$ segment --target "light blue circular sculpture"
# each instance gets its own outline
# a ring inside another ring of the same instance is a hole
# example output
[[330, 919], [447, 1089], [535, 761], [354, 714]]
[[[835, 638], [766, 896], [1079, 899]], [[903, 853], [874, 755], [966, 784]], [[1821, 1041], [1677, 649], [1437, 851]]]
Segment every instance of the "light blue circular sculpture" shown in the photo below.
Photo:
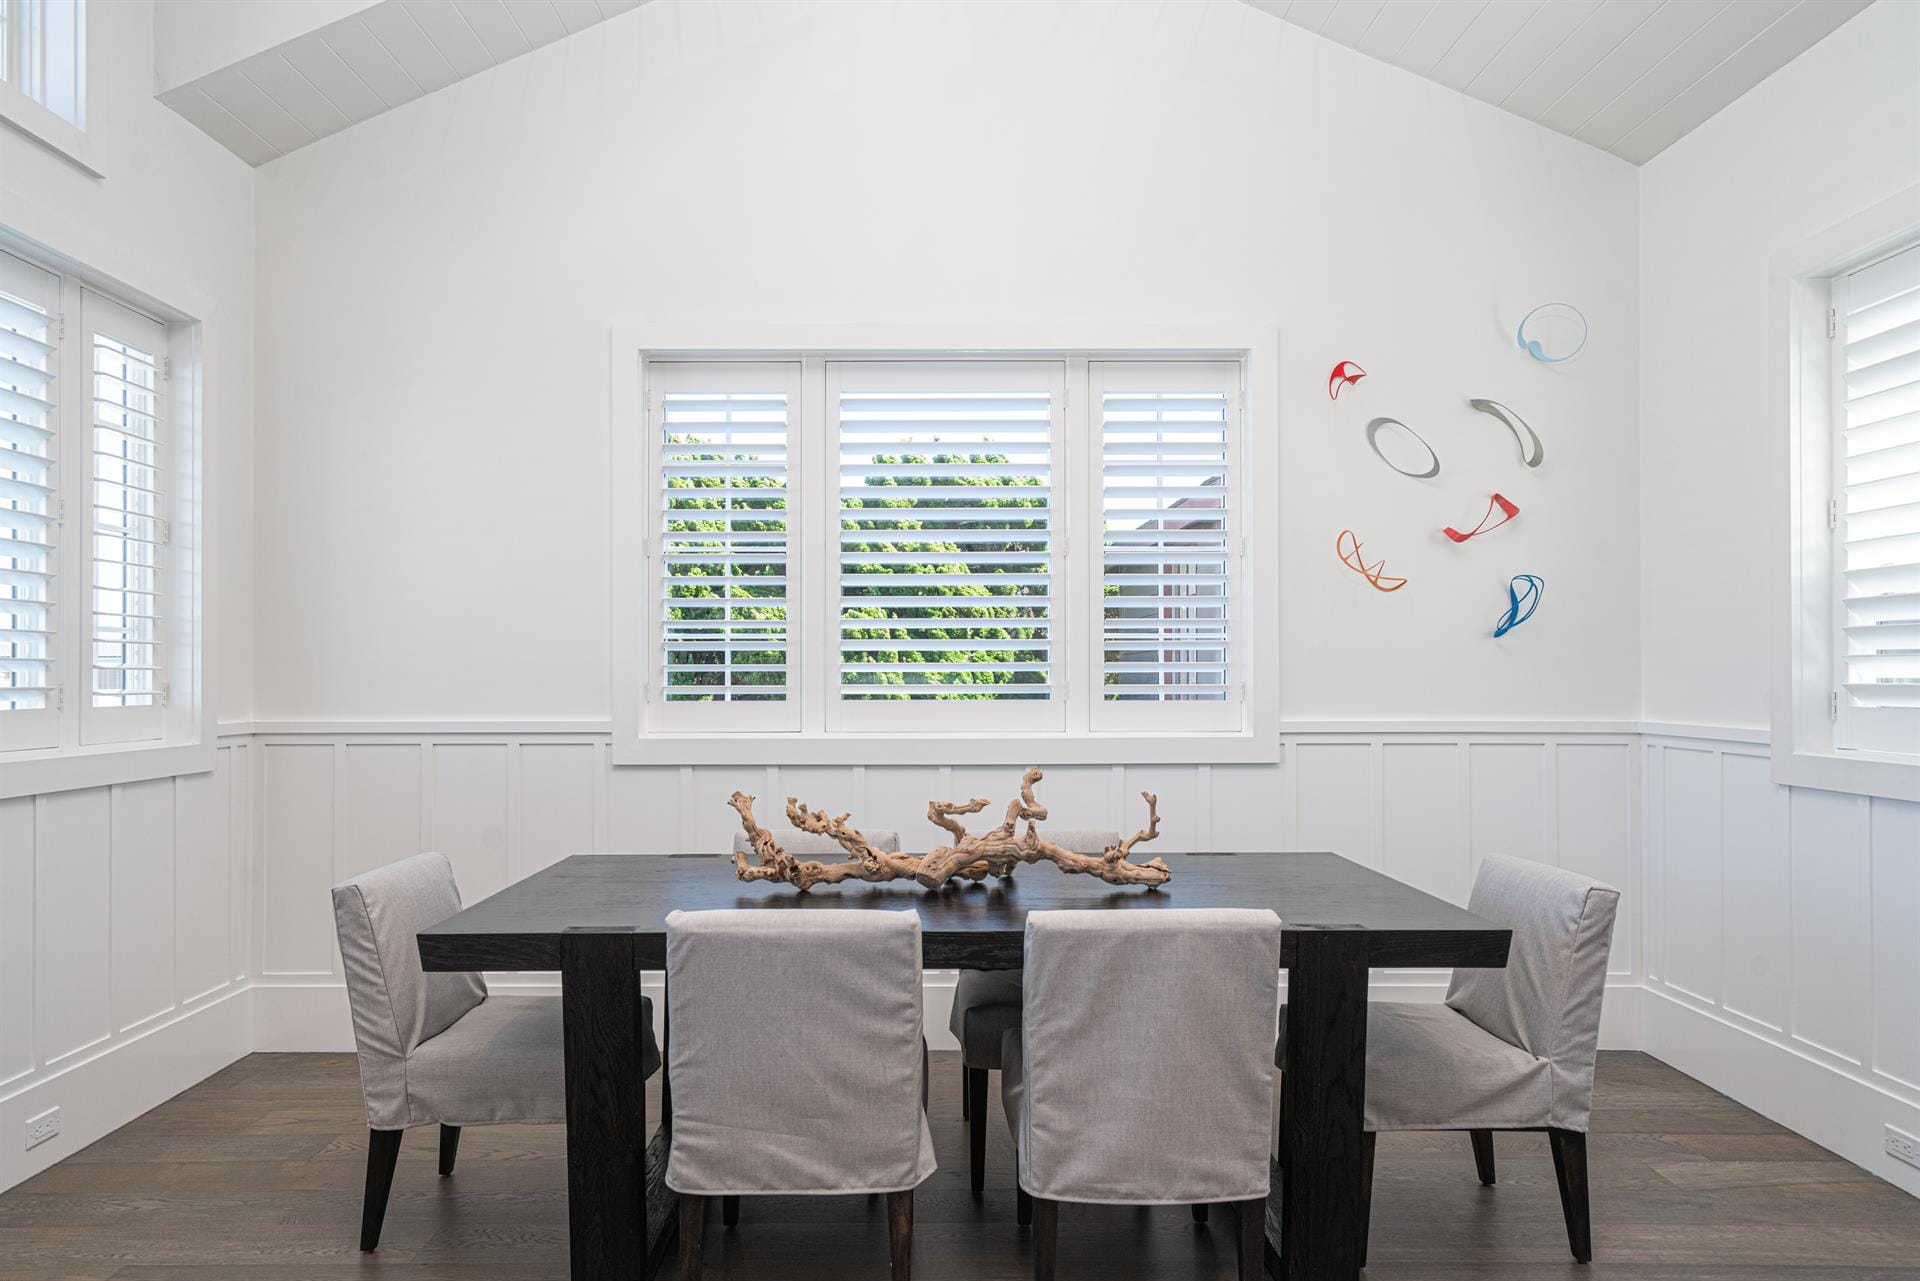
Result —
[[[1582, 352], [1588, 340], [1588, 323], [1582, 312], [1570, 304], [1555, 302], [1540, 305], [1524, 316], [1516, 331], [1517, 344], [1534, 359], [1546, 363], [1562, 363], [1572, 360]], [[1565, 327], [1569, 336], [1577, 326], [1578, 338], [1568, 348], [1562, 339], [1551, 336], [1551, 331]], [[1550, 350], [1539, 338], [1528, 333], [1531, 325], [1536, 331], [1549, 330], [1549, 341], [1562, 350]]]

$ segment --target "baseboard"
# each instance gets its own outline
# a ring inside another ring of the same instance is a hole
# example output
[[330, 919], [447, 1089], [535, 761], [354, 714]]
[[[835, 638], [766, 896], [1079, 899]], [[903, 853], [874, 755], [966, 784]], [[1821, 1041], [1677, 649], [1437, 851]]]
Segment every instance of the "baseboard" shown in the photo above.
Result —
[[1884, 1126], [1892, 1124], [1911, 1134], [1920, 1134], [1920, 1107], [1879, 1087], [1687, 1003], [1655, 987], [1642, 990], [1646, 1051], [1655, 1057], [1911, 1194], [1920, 1198], [1920, 1170], [1887, 1156], [1883, 1146]]
[[[6, 1190], [77, 1152], [251, 1052], [254, 1048], [253, 989], [241, 986], [126, 1040], [102, 1047], [99, 1053], [78, 1059], [0, 1101], [0, 1191]], [[61, 1111], [61, 1133], [29, 1151], [19, 1150], [27, 1120], [56, 1107]]]
[[[255, 986], [254, 1048], [263, 1052], [347, 1052], [354, 1048], [345, 990], [341, 984], [263, 985]], [[1604, 1002], [1600, 1043], [1602, 1049], [1640, 1049], [1641, 1043], [1643, 989], [1635, 982], [1619, 978], [1609, 984]], [[959, 1045], [948, 1029], [955, 978], [949, 971], [926, 974], [923, 990], [925, 1035], [931, 1050], [957, 1050]], [[1372, 1001], [1440, 1001], [1445, 995], [1445, 984], [1376, 981], [1369, 990]], [[489, 990], [502, 994], [555, 992], [554, 982], [514, 978], [489, 979]], [[656, 1034], [665, 991], [658, 975], [648, 975], [642, 989], [656, 1001]]]

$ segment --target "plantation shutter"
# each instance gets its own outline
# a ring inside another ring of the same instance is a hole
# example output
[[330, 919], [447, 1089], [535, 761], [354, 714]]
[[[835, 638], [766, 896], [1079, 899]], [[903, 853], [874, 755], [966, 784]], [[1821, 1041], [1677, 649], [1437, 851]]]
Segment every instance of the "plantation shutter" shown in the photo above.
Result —
[[1841, 746], [1920, 753], [1920, 246], [1915, 246], [1835, 282], [1837, 369], [1842, 371], [1836, 517], [1843, 638], [1839, 662], [1844, 690], [1836, 740]]
[[55, 685], [63, 678], [53, 653], [59, 522], [57, 491], [58, 424], [56, 418], [56, 320], [60, 291], [59, 277], [0, 252], [0, 751], [55, 746], [58, 732]]
[[1098, 588], [1100, 698], [1093, 712], [1093, 728], [1238, 729], [1243, 715], [1232, 650], [1239, 533], [1234, 461], [1238, 445], [1238, 366], [1230, 363], [1154, 362], [1094, 362], [1090, 372], [1094, 429], [1098, 433], [1097, 472], [1101, 567]]
[[851, 728], [935, 715], [943, 726], [1063, 728], [1065, 670], [1058, 649], [1056, 461], [1063, 414], [1063, 365], [1053, 362], [983, 363], [949, 361], [913, 364], [829, 363], [828, 409], [834, 420], [839, 482], [836, 723]]
[[797, 364], [667, 363], [650, 364], [648, 379], [660, 461], [656, 556], [659, 616], [657, 666], [649, 701], [659, 706], [663, 728], [763, 730], [797, 728], [798, 698], [793, 686], [791, 481], [792, 425], [797, 419], [799, 380]]
[[164, 638], [169, 602], [166, 591], [166, 545], [170, 537], [166, 424], [165, 328], [160, 323], [89, 291], [83, 297], [90, 389], [88, 530], [92, 544], [88, 567], [89, 689], [81, 710], [83, 743], [125, 742], [162, 737], [167, 689]]

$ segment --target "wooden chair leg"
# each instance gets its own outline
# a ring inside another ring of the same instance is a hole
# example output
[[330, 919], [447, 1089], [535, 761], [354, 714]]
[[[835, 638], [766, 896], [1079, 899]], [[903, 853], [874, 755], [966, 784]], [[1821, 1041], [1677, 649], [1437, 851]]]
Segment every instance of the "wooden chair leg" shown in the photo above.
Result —
[[1034, 1198], [1033, 1203], [1033, 1239], [1034, 1281], [1055, 1281], [1059, 1202], [1044, 1198]]
[[913, 1190], [887, 1193], [887, 1210], [892, 1281], [911, 1281], [912, 1262]]
[[460, 1127], [442, 1124], [440, 1128], [439, 1141], [439, 1160], [438, 1169], [441, 1177], [450, 1177], [454, 1170], [461, 1131]]
[[975, 1194], [982, 1193], [984, 1186], [984, 1166], [987, 1131], [987, 1097], [988, 1073], [986, 1069], [968, 1068], [966, 1072], [966, 1087], [969, 1098], [968, 1128], [969, 1134], [970, 1188]]
[[1492, 1130], [1477, 1129], [1469, 1131], [1473, 1153], [1479, 1178], [1483, 1185], [1492, 1186], [1496, 1181], [1496, 1172]]
[[1377, 1131], [1364, 1131], [1362, 1143], [1361, 1199], [1358, 1226], [1361, 1237], [1359, 1253], [1360, 1267], [1365, 1268], [1367, 1259], [1370, 1230], [1370, 1220], [1377, 1139]]
[[724, 1227], [731, 1228], [738, 1226], [740, 1212], [740, 1196], [724, 1196], [722, 1200], [722, 1219]]
[[378, 1247], [404, 1130], [370, 1130], [360, 1246], [362, 1252], [372, 1252]]
[[1023, 1187], [1016, 1185], [1016, 1221], [1018, 1226], [1027, 1227], [1031, 1225], [1033, 1220], [1033, 1200]]
[[1577, 1263], [1586, 1264], [1592, 1260], [1586, 1133], [1553, 1128], [1548, 1132], [1556, 1171], [1571, 1252]]
[[1266, 1222], [1267, 1200], [1263, 1197], [1240, 1202], [1235, 1205], [1237, 1224], [1238, 1260], [1240, 1281], [1266, 1281], [1265, 1253], [1266, 1249]]
[[679, 1281], [698, 1281], [702, 1273], [703, 1261], [703, 1238], [707, 1198], [680, 1192], [679, 1197]]
[[963, 1065], [963, 1080], [961, 1094], [961, 1113], [963, 1121], [969, 1119], [971, 1114], [971, 1092], [968, 1087], [971, 1077], [967, 1074], [971, 1071]]
[[1197, 1224], [1204, 1224], [1208, 1222], [1209, 1214], [1209, 1206], [1205, 1203], [1195, 1203], [1190, 1206], [1193, 1222]]

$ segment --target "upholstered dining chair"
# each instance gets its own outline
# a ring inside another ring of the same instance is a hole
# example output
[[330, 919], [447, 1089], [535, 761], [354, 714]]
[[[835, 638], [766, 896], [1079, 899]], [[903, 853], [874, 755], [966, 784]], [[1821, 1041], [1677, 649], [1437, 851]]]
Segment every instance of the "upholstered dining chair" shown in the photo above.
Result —
[[[1583, 1265], [1592, 1258], [1586, 1150], [1601, 1011], [1619, 891], [1582, 875], [1518, 858], [1488, 855], [1480, 862], [1468, 909], [1513, 932], [1508, 964], [1504, 969], [1457, 969], [1444, 1003], [1370, 1003], [1367, 1028], [1362, 1231], [1369, 1215], [1376, 1137], [1383, 1130], [1465, 1130], [1469, 1135], [1479, 1177], [1488, 1186], [1495, 1182], [1493, 1131], [1544, 1131], [1549, 1138], [1571, 1253]], [[1283, 1005], [1275, 1063], [1285, 1064], [1286, 1012]]]
[[1164, 909], [1144, 912], [1035, 911], [1026, 918], [1024, 1025], [1002, 1034], [1002, 1095], [1015, 1145], [1019, 1223], [1032, 1225], [1035, 1281], [1050, 1281], [1054, 1275], [1059, 1206], [1063, 1202], [1136, 1205], [1232, 1203], [1237, 1213], [1240, 1279], [1263, 1278], [1272, 1090], [1269, 1038], [1277, 1013], [1282, 924], [1272, 911], [1251, 909]]
[[[983, 1192], [987, 1124], [988, 1072], [1002, 1070], [1001, 1043], [1005, 1032], [1020, 1028], [1023, 993], [1020, 970], [987, 971], [963, 970], [956, 983], [948, 1026], [960, 1044], [963, 1070], [962, 1114], [968, 1123], [970, 1188], [975, 1193]], [[1082, 854], [1098, 854], [1121, 840], [1118, 831], [1039, 829], [1042, 838], [1069, 851]]]
[[[364, 1103], [370, 1131], [360, 1249], [377, 1249], [404, 1131], [412, 1126], [439, 1124], [439, 1174], [452, 1176], [462, 1126], [565, 1122], [562, 1004], [557, 996], [494, 996], [478, 973], [426, 973], [419, 959], [417, 932], [456, 914], [462, 905], [451, 867], [442, 853], [424, 853], [348, 880], [332, 889], [334, 916], [355, 1035]], [[653, 1038], [651, 1002], [643, 998], [644, 1071], [651, 1076], [660, 1060]]]
[[794, 912], [719, 910], [670, 913], [667, 919], [668, 1064], [674, 1097], [673, 1136], [665, 1183], [679, 1195], [680, 1278], [699, 1278], [707, 1202], [719, 1196], [731, 1224], [739, 1196], [850, 1195], [886, 1193], [893, 1281], [910, 1281], [913, 1191], [936, 1167], [923, 1107], [924, 1061], [920, 923], [916, 912], [883, 910]]

